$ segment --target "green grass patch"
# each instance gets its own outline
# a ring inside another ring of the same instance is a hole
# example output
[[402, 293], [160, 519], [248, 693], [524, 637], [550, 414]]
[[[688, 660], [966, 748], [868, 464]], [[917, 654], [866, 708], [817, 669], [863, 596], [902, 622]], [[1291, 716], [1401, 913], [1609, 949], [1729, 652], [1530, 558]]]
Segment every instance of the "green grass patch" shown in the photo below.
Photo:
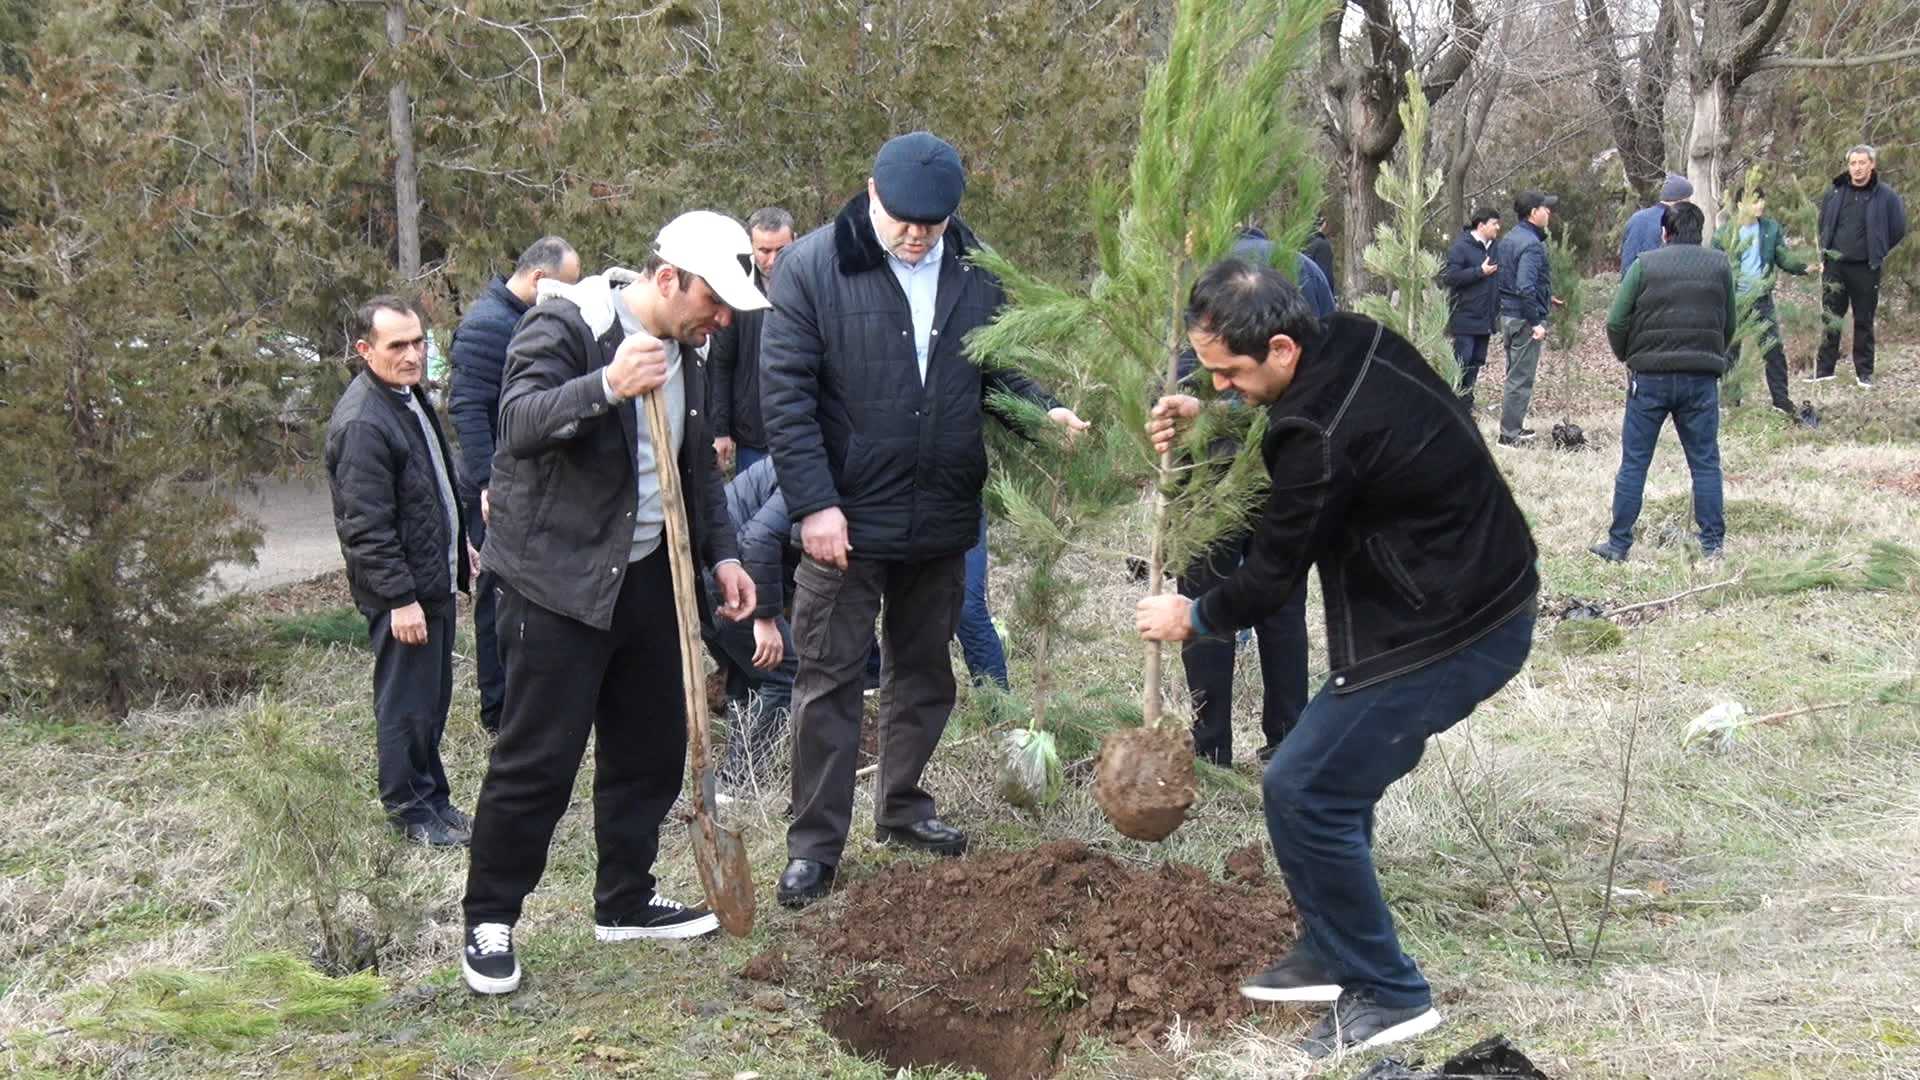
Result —
[[279, 644], [325, 647], [335, 645], [369, 648], [367, 623], [365, 617], [352, 607], [344, 606], [313, 611], [269, 617], [270, 639]]
[[307, 1028], [336, 1028], [385, 993], [382, 979], [367, 972], [336, 978], [319, 974], [303, 960], [281, 951], [246, 956], [228, 970], [196, 973], [167, 967], [139, 970], [112, 986], [83, 990], [68, 997], [68, 1023], [79, 1033], [102, 1038], [124, 1039], [165, 1038], [179, 1043], [229, 1049], [269, 1037], [286, 1025]]

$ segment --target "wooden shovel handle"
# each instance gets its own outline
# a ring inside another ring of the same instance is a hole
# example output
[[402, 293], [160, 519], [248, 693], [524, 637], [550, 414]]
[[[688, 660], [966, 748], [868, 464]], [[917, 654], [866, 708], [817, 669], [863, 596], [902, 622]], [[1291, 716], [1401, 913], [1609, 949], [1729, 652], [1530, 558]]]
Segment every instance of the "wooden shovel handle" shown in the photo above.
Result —
[[702, 644], [696, 598], [698, 593], [687, 516], [678, 467], [672, 453], [671, 430], [659, 390], [643, 395], [644, 404], [664, 513], [664, 537], [669, 556], [680, 642], [680, 658], [693, 773], [693, 807], [696, 818], [710, 814], [703, 783], [709, 760], [707, 703], [700, 664]]

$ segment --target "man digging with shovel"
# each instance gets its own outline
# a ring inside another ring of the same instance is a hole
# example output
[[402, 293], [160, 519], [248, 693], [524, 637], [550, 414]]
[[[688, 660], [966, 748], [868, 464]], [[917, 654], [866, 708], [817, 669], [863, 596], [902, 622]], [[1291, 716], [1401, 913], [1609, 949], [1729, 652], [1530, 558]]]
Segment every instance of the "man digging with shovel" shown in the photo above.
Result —
[[[631, 282], [601, 274], [569, 287], [554, 282], [519, 325], [507, 353], [491, 491], [491, 521], [483, 559], [499, 580], [497, 621], [506, 685], [501, 730], [478, 798], [465, 900], [464, 980], [475, 993], [510, 994], [522, 979], [512, 936], [525, 899], [544, 871], [551, 835], [566, 807], [589, 732], [595, 733], [596, 938], [601, 941], [686, 938], [713, 932], [717, 917], [661, 896], [652, 873], [662, 822], [681, 790], [687, 745], [680, 618], [669, 555], [689, 554], [669, 528], [679, 519], [671, 505], [683, 492], [692, 558], [712, 569], [723, 619], [740, 620], [755, 608], [754, 584], [740, 564], [707, 422], [705, 360], [695, 351], [737, 311], [768, 306], [748, 275], [749, 238], [738, 222], [717, 213], [695, 210], [663, 227], [643, 272]], [[668, 446], [650, 432], [650, 410], [660, 415]]]
[[[1325, 594], [1331, 675], [1266, 766], [1263, 791], [1269, 835], [1304, 929], [1289, 954], [1240, 988], [1251, 1000], [1333, 1002], [1301, 1047], [1313, 1057], [1412, 1038], [1440, 1025], [1428, 983], [1401, 948], [1372, 863], [1374, 808], [1387, 787], [1417, 766], [1428, 738], [1455, 725], [1518, 673], [1530, 651], [1538, 585], [1534, 540], [1475, 425], [1415, 348], [1375, 322], [1351, 314], [1316, 319], [1299, 290], [1272, 268], [1229, 259], [1210, 268], [1192, 288], [1186, 318], [1190, 341], [1216, 387], [1270, 410], [1263, 450], [1272, 490], [1240, 568], [1197, 600], [1169, 593], [1140, 600], [1136, 627], [1146, 640], [1179, 641], [1254, 625], [1280, 607], [1317, 563]], [[1202, 405], [1195, 397], [1174, 394], [1157, 403], [1147, 431], [1163, 452]]]

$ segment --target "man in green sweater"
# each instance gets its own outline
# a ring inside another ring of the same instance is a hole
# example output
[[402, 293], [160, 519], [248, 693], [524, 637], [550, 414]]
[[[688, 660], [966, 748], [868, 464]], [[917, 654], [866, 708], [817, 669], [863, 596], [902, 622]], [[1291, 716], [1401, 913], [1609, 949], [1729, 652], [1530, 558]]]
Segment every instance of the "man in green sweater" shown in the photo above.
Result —
[[1702, 548], [1707, 557], [1719, 557], [1725, 534], [1722, 477], [1718, 446], [1719, 386], [1736, 323], [1734, 284], [1727, 258], [1701, 246], [1704, 216], [1699, 207], [1685, 201], [1664, 210], [1662, 224], [1664, 247], [1640, 255], [1623, 279], [1606, 321], [1611, 350], [1631, 370], [1621, 438], [1622, 460], [1616, 480], [1610, 537], [1588, 551], [1611, 563], [1625, 560], [1632, 543], [1648, 470], [1663, 422], [1671, 415], [1692, 476], [1694, 510]]
[[[1815, 428], [1819, 423], [1811, 404], [1797, 409], [1788, 393], [1787, 360], [1773, 296], [1776, 271], [1805, 276], [1809, 264], [1788, 249], [1781, 224], [1765, 215], [1764, 191], [1755, 187], [1739, 206], [1736, 222], [1722, 227], [1714, 236], [1714, 248], [1733, 253], [1738, 265], [1738, 292], [1741, 300], [1751, 302], [1751, 339], [1764, 356], [1765, 376], [1773, 407], [1793, 422]], [[1740, 359], [1741, 345], [1738, 341], [1733, 345], [1735, 363]]]

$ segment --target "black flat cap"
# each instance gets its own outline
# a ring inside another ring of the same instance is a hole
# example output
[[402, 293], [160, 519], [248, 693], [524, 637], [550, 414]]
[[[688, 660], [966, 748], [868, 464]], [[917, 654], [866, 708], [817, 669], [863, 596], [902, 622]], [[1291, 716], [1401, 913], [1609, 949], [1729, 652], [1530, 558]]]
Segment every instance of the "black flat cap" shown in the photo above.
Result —
[[1531, 189], [1520, 192], [1515, 201], [1517, 215], [1524, 219], [1535, 209], [1540, 207], [1553, 208], [1557, 206], [1558, 200], [1557, 196], [1538, 190]]
[[955, 212], [965, 190], [966, 176], [959, 154], [950, 144], [926, 131], [919, 131], [895, 137], [885, 143], [876, 156], [872, 172], [875, 188], [883, 209], [892, 217], [904, 222], [934, 224], [944, 221]]

